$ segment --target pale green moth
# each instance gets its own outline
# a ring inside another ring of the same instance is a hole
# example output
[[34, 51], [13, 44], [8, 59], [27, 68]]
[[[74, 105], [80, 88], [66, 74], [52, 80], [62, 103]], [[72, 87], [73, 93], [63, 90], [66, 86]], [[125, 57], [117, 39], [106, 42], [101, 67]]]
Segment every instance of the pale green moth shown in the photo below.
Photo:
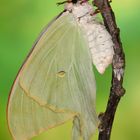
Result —
[[66, 4], [65, 9], [45, 30], [41, 35], [37, 41], [22, 67], [21, 68], [13, 85], [9, 99], [7, 111], [8, 125], [14, 140], [28, 140], [44, 131], [63, 123], [70, 119], [73, 119], [72, 140], [79, 140], [80, 136], [81, 136], [83, 140], [89, 140], [92, 135], [95, 131], [98, 121], [95, 109], [96, 88], [94, 75], [92, 65], [94, 64], [99, 72], [103, 73], [108, 65], [112, 62], [113, 54], [113, 45], [111, 37], [102, 24], [97, 21], [95, 15], [93, 17], [93, 8], [86, 0], [78, 2], [70, 2]]

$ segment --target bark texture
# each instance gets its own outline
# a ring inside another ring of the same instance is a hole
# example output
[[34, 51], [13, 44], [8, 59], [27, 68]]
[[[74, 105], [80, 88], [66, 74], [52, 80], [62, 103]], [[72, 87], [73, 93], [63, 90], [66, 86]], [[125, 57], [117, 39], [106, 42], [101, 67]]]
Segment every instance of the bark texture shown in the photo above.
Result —
[[115, 52], [112, 65], [112, 78], [111, 85], [110, 94], [105, 112], [100, 114], [99, 117], [100, 121], [99, 130], [99, 135], [98, 140], [110, 140], [110, 137], [113, 123], [115, 115], [116, 110], [119, 102], [122, 96], [124, 95], [125, 91], [125, 90], [122, 85], [123, 83], [123, 78], [125, 66], [125, 57], [120, 38], [120, 30], [117, 26], [114, 13], [110, 5], [110, 1], [106, 0], [93, 0], [94, 7], [95, 5], [101, 13], [104, 21], [104, 23], [107, 29], [111, 35], [114, 43], [114, 52]]

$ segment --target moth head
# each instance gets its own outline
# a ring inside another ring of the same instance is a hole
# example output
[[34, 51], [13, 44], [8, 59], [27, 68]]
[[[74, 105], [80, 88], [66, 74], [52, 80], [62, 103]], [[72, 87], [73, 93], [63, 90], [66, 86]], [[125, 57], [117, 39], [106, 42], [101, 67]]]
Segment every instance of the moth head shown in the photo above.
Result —
[[94, 12], [93, 7], [86, 1], [87, 2], [83, 1], [84, 2], [79, 1], [76, 3], [68, 3], [65, 5], [65, 9], [73, 13], [76, 18], [79, 18], [84, 16], [88, 14], [90, 14]]

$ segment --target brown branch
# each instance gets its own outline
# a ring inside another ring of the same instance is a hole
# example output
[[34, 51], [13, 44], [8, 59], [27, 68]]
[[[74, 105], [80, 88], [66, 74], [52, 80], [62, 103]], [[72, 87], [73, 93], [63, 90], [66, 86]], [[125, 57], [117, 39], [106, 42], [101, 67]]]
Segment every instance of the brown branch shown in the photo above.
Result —
[[100, 114], [99, 116], [100, 122], [101, 120], [99, 127], [99, 135], [98, 139], [101, 140], [109, 140], [110, 138], [112, 127], [116, 110], [119, 102], [122, 96], [124, 95], [125, 91], [123, 87], [122, 88], [123, 81], [123, 77], [125, 66], [125, 56], [123, 51], [122, 44], [120, 38], [120, 31], [118, 27], [117, 26], [113, 10], [112, 9], [108, 0], [93, 0], [93, 4], [99, 9], [102, 15], [104, 22], [105, 25], [107, 29], [110, 33], [112, 37], [114, 44], [114, 52], [115, 52], [113, 60], [112, 69], [112, 80], [111, 85], [110, 94], [107, 106], [105, 112]]

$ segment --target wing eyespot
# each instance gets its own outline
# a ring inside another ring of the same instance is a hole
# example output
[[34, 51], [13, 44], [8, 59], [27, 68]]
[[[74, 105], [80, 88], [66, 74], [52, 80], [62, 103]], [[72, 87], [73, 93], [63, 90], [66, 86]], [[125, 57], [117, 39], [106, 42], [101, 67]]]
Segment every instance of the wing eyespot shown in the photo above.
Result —
[[59, 71], [57, 74], [58, 77], [63, 78], [65, 76], [66, 72], [64, 71]]

